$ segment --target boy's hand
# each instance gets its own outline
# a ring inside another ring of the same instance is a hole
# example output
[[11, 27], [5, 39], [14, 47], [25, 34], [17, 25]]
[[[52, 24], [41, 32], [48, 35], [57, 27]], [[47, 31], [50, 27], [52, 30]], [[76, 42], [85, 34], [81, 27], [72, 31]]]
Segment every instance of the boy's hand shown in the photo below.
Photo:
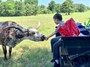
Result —
[[50, 37], [46, 37], [45, 40], [48, 40], [49, 38]]

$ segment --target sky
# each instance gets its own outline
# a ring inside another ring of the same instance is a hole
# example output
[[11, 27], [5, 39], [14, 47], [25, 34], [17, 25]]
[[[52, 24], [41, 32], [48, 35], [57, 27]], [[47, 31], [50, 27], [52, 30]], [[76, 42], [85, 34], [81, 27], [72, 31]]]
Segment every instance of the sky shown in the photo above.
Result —
[[[74, 3], [81, 4], [85, 4], [85, 5], [90, 7], [90, 0], [73, 0]], [[51, 3], [49, 2], [53, 0], [39, 0], [39, 5], [43, 5], [48, 6], [48, 4]], [[66, 0], [54, 0], [57, 4], [60, 3], [61, 4]]]

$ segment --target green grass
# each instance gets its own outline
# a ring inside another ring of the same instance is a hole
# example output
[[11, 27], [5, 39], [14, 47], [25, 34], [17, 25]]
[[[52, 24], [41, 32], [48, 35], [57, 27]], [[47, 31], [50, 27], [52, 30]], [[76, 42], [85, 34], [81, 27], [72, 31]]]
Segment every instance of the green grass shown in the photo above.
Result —
[[[39, 42], [34, 42], [27, 40], [25, 40], [19, 44], [13, 49], [12, 58], [10, 60], [6, 61], [3, 60], [3, 55], [1, 47], [0, 50], [0, 67], [52, 67], [52, 65], [54, 64], [50, 63], [51, 58], [52, 60], [52, 55], [50, 49], [50, 39], [49, 41]], [[0, 17], [0, 20], [1, 22], [6, 21], [15, 21], [19, 24], [26, 28], [31, 27], [29, 26], [33, 27], [36, 27], [38, 23], [39, 20], [41, 22], [41, 26], [39, 30], [39, 31], [47, 36], [48, 35], [52, 32], [53, 32], [55, 25], [52, 18], [54, 14], [44, 14], [42, 15], [33, 16], [29, 16], [25, 17], [27, 16], [15, 17]], [[61, 14], [63, 15], [63, 20], [66, 20], [72, 17], [73, 18], [78, 22], [82, 22], [83, 23], [87, 21], [88, 21], [88, 20], [90, 17], [90, 11], [86, 11], [88, 12], [77, 13], [79, 12], [75, 13], [73, 13], [70, 15]]]

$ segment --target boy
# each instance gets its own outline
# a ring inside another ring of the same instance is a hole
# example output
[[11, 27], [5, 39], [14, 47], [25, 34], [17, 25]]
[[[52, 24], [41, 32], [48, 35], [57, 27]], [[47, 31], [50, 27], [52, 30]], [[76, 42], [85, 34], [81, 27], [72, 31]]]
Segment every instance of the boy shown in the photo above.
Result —
[[[53, 53], [54, 51], [53, 55], [53, 59], [50, 61], [53, 62], [55, 61], [55, 66], [59, 67], [60, 63], [59, 65], [59, 51], [58, 53], [57, 48], [59, 45], [57, 42], [57, 40], [58, 42], [61, 36], [58, 36], [52, 39], [51, 40], [51, 49]], [[62, 20], [62, 15], [60, 14], [55, 14], [53, 17], [55, 24], [58, 25], [54, 32], [50, 34], [50, 35], [46, 37], [46, 41], [47, 40], [51, 37], [57, 34], [58, 33], [58, 29], [59, 29], [61, 25], [64, 25], [64, 22]], [[61, 41], [60, 42], [61, 44]], [[57, 46], [57, 44], [58, 44], [58, 45]], [[54, 50], [53, 51], [53, 49], [54, 49]]]
[[62, 20], [62, 15], [60, 14], [55, 14], [53, 17], [53, 19], [56, 25], [58, 25], [54, 32], [53, 32], [48, 36], [46, 37], [46, 41], [47, 40], [51, 37], [57, 34], [58, 33], [58, 29], [59, 29], [61, 25], [64, 25], [64, 22]]

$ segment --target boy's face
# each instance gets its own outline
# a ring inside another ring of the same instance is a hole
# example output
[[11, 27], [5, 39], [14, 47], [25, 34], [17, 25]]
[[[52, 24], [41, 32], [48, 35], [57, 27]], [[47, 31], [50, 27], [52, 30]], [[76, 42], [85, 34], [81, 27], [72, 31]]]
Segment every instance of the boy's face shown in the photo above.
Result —
[[54, 19], [55, 24], [58, 25], [60, 22], [58, 19]]

